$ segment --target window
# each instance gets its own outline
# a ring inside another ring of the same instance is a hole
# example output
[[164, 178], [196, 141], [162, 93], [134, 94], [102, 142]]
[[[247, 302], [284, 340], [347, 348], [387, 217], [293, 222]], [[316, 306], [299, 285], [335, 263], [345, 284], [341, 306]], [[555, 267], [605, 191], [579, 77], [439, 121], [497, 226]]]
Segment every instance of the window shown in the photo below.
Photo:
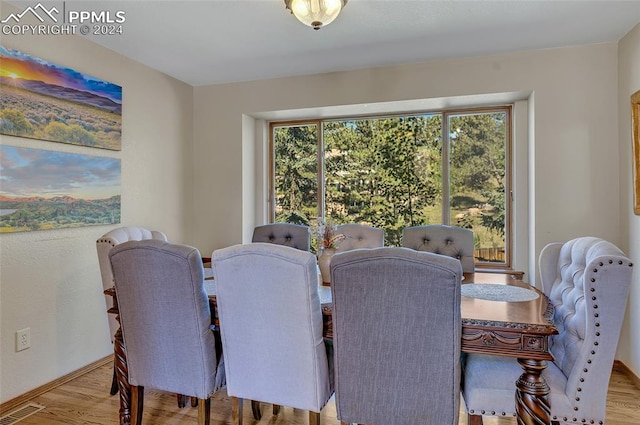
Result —
[[441, 223], [473, 229], [478, 265], [509, 268], [510, 264], [510, 175], [511, 106], [489, 108], [434, 112], [406, 115], [271, 123], [272, 172], [271, 181], [271, 216], [274, 221], [314, 225], [319, 215], [338, 223], [362, 223], [385, 229], [385, 246], [400, 246], [403, 227]]

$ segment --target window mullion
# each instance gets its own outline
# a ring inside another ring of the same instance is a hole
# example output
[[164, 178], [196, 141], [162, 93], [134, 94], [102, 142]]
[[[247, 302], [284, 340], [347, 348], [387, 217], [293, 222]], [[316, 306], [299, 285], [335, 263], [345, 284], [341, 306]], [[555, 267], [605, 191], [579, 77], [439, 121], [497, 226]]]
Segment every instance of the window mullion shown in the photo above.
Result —
[[317, 138], [318, 142], [317, 144], [318, 152], [317, 156], [318, 160], [317, 167], [318, 184], [317, 185], [318, 189], [317, 204], [317, 217], [325, 217], [325, 172], [324, 149], [325, 145], [324, 140], [324, 121], [317, 121]]
[[442, 224], [450, 225], [450, 160], [449, 162], [450, 154], [450, 140], [449, 133], [450, 135], [449, 122], [449, 114], [445, 112], [442, 116]]

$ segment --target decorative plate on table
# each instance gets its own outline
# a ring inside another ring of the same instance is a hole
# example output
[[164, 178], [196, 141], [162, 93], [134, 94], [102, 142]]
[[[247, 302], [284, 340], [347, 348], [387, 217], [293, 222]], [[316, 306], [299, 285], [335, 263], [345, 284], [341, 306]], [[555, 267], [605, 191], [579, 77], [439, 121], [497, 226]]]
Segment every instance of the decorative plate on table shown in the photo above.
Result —
[[477, 283], [479, 284], [471, 283], [469, 284], [461, 285], [461, 294], [464, 296], [492, 301], [513, 302], [531, 301], [538, 298], [539, 294], [535, 291], [520, 287], [497, 284]]

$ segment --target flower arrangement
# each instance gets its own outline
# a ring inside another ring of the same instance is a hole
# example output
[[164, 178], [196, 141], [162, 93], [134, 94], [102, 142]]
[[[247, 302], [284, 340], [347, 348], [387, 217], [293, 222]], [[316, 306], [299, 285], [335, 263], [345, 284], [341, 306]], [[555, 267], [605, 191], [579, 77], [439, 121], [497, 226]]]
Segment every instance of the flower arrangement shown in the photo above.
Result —
[[336, 249], [342, 240], [346, 239], [346, 235], [337, 232], [337, 226], [330, 221], [323, 218], [319, 217], [317, 221], [317, 226], [316, 233], [318, 240], [318, 248], [323, 250], [326, 249]]

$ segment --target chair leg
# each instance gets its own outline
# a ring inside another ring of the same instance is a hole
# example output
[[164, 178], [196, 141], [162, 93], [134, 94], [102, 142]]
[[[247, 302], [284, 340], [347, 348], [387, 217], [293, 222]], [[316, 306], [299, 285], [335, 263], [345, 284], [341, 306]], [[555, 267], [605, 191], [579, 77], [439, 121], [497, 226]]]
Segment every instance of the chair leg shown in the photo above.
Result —
[[195, 397], [191, 397], [191, 407], [197, 407], [199, 404], [199, 399]]
[[260, 402], [258, 401], [252, 400], [251, 403], [251, 405], [253, 416], [255, 420], [259, 420], [261, 419], [261, 415]]
[[483, 425], [483, 417], [480, 415], [474, 415], [468, 414], [468, 425]]
[[176, 394], [177, 401], [179, 409], [180, 408], [184, 408], [186, 405], [186, 396], [181, 394]]
[[192, 400], [197, 400], [198, 412], [198, 425], [210, 425], [210, 410], [211, 400], [210, 398], [204, 399], [197, 399], [193, 396]]
[[144, 401], [144, 386], [131, 386], [131, 425], [142, 425], [142, 417]]
[[272, 407], [272, 413], [273, 415], [277, 415], [279, 414], [280, 408], [282, 406], [275, 404], [273, 404]]
[[232, 425], [243, 425], [243, 398], [232, 397]]
[[318, 412], [309, 411], [309, 425], [320, 425], [320, 413]]
[[114, 360], [114, 365], [112, 382], [110, 391], [110, 395], [112, 395], [112, 396], [118, 393], [118, 385], [116, 369], [115, 365], [115, 361]]

